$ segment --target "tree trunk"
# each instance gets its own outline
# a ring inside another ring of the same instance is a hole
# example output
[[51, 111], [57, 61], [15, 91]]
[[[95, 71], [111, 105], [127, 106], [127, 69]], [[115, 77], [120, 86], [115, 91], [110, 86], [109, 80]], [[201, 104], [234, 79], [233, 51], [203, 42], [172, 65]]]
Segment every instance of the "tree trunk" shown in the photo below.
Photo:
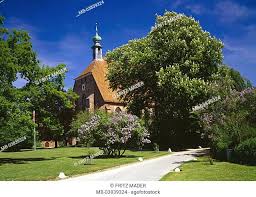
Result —
[[55, 148], [59, 147], [58, 146], [58, 142], [59, 141], [55, 140]]

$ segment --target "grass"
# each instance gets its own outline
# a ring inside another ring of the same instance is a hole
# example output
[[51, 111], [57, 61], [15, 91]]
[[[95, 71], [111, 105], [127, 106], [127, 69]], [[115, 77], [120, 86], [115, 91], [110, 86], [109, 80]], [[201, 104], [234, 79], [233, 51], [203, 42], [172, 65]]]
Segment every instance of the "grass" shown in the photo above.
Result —
[[164, 181], [256, 181], [256, 166], [249, 166], [236, 164], [232, 163], [216, 161], [216, 160], [213, 161], [214, 165], [211, 165], [208, 157], [199, 157], [197, 161], [193, 161], [187, 162], [180, 167], [182, 171], [178, 173], [172, 172], [164, 176], [161, 180]]
[[[142, 157], [145, 159], [161, 156], [168, 154], [168, 152], [140, 151], [126, 151], [125, 157], [117, 158], [95, 158], [92, 165], [83, 165], [83, 164], [75, 166], [74, 163], [81, 161], [88, 155], [89, 148], [83, 148], [73, 147], [71, 148], [41, 149], [35, 151], [27, 150], [29, 151], [15, 152], [12, 153], [8, 152], [0, 152], [0, 181], [6, 181], [15, 180], [19, 181], [36, 180], [54, 180], [58, 176], [60, 172], [64, 172], [66, 176], [70, 176], [88, 173], [113, 167], [129, 163], [136, 162], [138, 157]], [[99, 151], [97, 148], [93, 148], [96, 152]]]

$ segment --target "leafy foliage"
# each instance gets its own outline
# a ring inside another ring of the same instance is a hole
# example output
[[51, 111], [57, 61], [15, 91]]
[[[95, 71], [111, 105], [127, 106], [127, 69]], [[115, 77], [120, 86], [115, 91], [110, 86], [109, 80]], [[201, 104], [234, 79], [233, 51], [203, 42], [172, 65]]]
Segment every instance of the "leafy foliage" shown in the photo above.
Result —
[[200, 115], [202, 126], [204, 129], [206, 137], [211, 139], [211, 146], [213, 150], [215, 156], [221, 159], [225, 159], [225, 153], [226, 149], [235, 149], [240, 144], [249, 139], [256, 137], [256, 128], [255, 119], [256, 95], [256, 91], [252, 87], [241, 92], [233, 91], [231, 94], [221, 101], [216, 103], [210, 108], [199, 113]]
[[[34, 109], [36, 112], [36, 121], [40, 139], [52, 139], [57, 140], [66, 138], [64, 131], [69, 129], [70, 120], [66, 117], [71, 117], [73, 113], [73, 102], [77, 97], [71, 90], [65, 91], [64, 88], [64, 83], [65, 73], [55, 76], [42, 84], [36, 85], [34, 82], [50, 73], [56, 72], [58, 70], [66, 66], [62, 63], [56, 67], [42, 66], [37, 59], [36, 54], [33, 50], [30, 38], [27, 32], [16, 30], [11, 31], [3, 27], [3, 18], [0, 16], [0, 102], [0, 146], [21, 137], [26, 136], [27, 140], [21, 145], [24, 147], [31, 147], [33, 131], [32, 112]], [[27, 84], [21, 88], [16, 88], [13, 84], [19, 77], [27, 81]], [[16, 147], [22, 148], [17, 145]]]
[[[160, 144], [161, 148], [173, 145], [190, 143], [183, 139], [188, 139], [188, 135], [193, 138], [196, 134], [198, 127], [194, 122], [190, 114], [192, 107], [205, 101], [214, 96], [218, 96], [214, 88], [217, 84], [226, 91], [230, 89], [231, 83], [226, 82], [232, 79], [225, 70], [220, 67], [222, 60], [222, 42], [218, 40], [202, 29], [198, 22], [192, 18], [184, 15], [177, 15], [177, 13], [168, 11], [162, 16], [157, 16], [155, 29], [145, 37], [140, 39], [129, 41], [129, 43], [107, 53], [107, 60], [109, 64], [109, 71], [108, 78], [113, 89], [124, 89], [139, 81], [143, 81], [145, 85], [140, 88], [130, 92], [121, 98], [128, 103], [128, 109], [134, 114], [140, 116], [142, 109], [146, 110], [150, 108], [154, 108], [154, 112], [153, 121], [149, 130], [153, 131], [152, 136], [154, 141]], [[224, 76], [228, 79], [224, 81], [220, 80], [224, 74]], [[223, 88], [220, 82], [223, 82], [227, 88]]]
[[240, 73], [232, 68], [230, 70], [230, 74], [234, 82], [234, 89], [238, 91], [241, 91], [249, 87], [252, 87], [252, 85], [250, 81], [242, 77]]
[[256, 164], [256, 138], [249, 138], [241, 143], [235, 148], [235, 152], [240, 162], [241, 161], [247, 164]]
[[70, 128], [69, 135], [71, 136], [78, 137], [78, 130], [84, 123], [89, 121], [91, 117], [91, 114], [87, 111], [80, 111], [79, 113], [75, 115], [71, 123]]

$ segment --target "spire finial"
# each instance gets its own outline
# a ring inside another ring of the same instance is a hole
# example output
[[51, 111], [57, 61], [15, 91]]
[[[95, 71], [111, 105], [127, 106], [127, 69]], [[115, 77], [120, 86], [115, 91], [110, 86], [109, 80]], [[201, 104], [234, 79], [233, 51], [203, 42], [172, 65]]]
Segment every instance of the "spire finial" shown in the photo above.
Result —
[[98, 35], [98, 23], [96, 21], [96, 35]]

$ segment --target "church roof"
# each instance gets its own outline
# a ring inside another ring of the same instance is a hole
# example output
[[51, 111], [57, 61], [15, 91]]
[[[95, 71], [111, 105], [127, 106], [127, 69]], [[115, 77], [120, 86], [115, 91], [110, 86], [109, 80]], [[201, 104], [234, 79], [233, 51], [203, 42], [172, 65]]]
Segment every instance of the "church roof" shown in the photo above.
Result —
[[104, 101], [107, 102], [122, 103], [116, 98], [118, 97], [114, 95], [117, 95], [115, 91], [112, 91], [112, 90], [109, 85], [109, 82], [106, 77], [108, 64], [107, 63], [105, 60], [101, 59], [102, 60], [93, 60], [91, 63], [75, 80], [80, 79], [84, 76], [91, 73], [92, 74], [94, 78], [98, 88], [102, 96]]

